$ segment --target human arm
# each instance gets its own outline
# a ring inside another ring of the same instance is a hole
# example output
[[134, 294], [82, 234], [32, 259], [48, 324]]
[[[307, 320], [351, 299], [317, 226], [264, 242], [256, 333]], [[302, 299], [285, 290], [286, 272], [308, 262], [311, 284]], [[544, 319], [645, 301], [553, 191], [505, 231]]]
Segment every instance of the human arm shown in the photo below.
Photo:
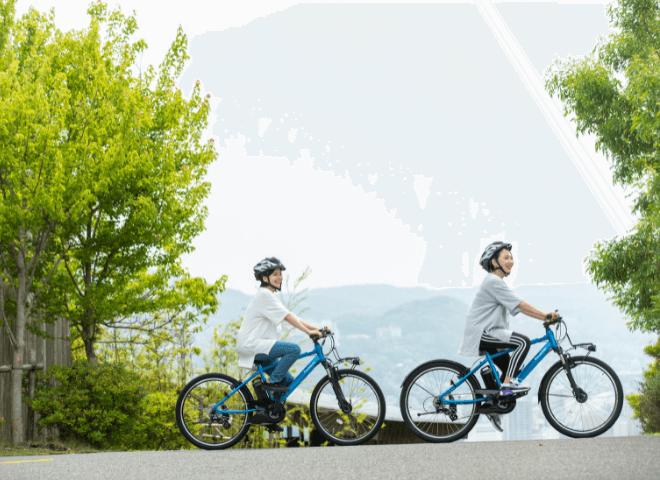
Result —
[[[316, 330], [320, 330], [319, 328], [307, 322], [303, 319], [299, 317], [296, 317], [301, 323], [309, 328]], [[325, 329], [329, 332], [331, 331], [329, 327], [323, 327], [321, 328]]]
[[308, 335], [313, 335], [322, 336], [319, 330], [315, 327], [300, 319], [291, 313], [288, 313], [284, 320], [286, 321], [294, 327], [299, 329]]
[[558, 314], [555, 312], [543, 312], [530, 304], [523, 300], [518, 306], [523, 314], [538, 319], [542, 321], [546, 321], [546, 316], [551, 315], [552, 320], [556, 320], [558, 318]]

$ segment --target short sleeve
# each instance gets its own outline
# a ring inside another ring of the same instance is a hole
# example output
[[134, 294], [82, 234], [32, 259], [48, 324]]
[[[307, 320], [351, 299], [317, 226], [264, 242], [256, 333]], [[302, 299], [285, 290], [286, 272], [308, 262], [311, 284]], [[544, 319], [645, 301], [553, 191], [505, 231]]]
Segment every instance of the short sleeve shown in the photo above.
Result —
[[520, 304], [523, 300], [514, 293], [508, 285], [498, 278], [493, 280], [490, 284], [489, 292], [498, 303], [502, 304], [511, 315], [515, 316], [521, 311], [519, 307]]
[[260, 313], [276, 326], [280, 324], [289, 313], [288, 309], [277, 299], [273, 293], [265, 289], [266, 293], [262, 298]]

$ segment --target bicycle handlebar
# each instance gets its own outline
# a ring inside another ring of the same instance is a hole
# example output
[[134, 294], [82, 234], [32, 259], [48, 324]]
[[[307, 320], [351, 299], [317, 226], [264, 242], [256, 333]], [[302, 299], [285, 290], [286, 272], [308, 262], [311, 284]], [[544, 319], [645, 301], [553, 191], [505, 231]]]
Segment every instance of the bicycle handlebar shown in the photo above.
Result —
[[[553, 325], [562, 322], [563, 320], [561, 316], [558, 316], [556, 320], [551, 320], [553, 314], [549, 314], [545, 317], [547, 321], [546, 321], [542, 324], [546, 331]], [[557, 310], [554, 311], [557, 312]]]
[[310, 335], [309, 337], [315, 342], [317, 342], [320, 338], [324, 338], [332, 334], [327, 329], [323, 328], [318, 330], [322, 333], [322, 336], [320, 337], [317, 335]]

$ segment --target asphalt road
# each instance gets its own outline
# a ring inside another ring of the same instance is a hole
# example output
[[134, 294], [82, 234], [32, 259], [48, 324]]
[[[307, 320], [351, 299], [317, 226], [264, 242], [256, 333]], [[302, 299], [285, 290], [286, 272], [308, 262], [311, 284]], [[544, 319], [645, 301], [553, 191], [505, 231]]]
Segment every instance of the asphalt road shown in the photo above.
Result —
[[312, 479], [459, 479], [473, 478], [582, 479], [660, 479], [660, 437], [622, 437], [575, 440], [561, 440], [392, 445], [345, 447], [270, 449], [256, 450], [145, 452], [78, 454], [31, 457], [0, 457], [0, 480], [71, 479], [99, 480], [104, 479], [133, 479], [178, 480], [191, 478]]

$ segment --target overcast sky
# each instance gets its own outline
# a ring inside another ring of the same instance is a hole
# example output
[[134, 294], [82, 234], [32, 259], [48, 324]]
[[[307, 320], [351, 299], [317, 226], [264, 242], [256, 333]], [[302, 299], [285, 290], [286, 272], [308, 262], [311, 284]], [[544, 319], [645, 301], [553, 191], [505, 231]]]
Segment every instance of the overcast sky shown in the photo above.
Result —
[[[126, 13], [136, 10], [140, 35], [151, 46], [142, 63], [160, 63], [180, 23], [190, 39], [191, 60], [179, 84], [186, 95], [197, 79], [213, 97], [214, 115], [207, 135], [215, 137], [220, 156], [208, 173], [212, 186], [206, 232], [195, 241], [196, 251], [184, 260], [191, 273], [211, 281], [226, 273], [229, 287], [254, 292], [251, 267], [265, 256], [278, 256], [293, 276], [309, 266], [314, 270], [307, 283], [312, 288], [363, 283], [385, 283], [401, 286], [454, 287], [478, 285], [484, 274], [476, 262], [484, 246], [495, 238], [513, 243], [516, 263], [510, 285], [585, 282], [582, 261], [595, 241], [612, 237], [617, 232], [563, 147], [474, 3], [310, 3], [293, 5], [289, 2], [159, 2], [157, 10], [143, 0], [118, 2]], [[603, 4], [537, 3], [495, 3], [497, 10], [540, 75], [556, 56], [581, 55], [593, 49], [598, 36], [609, 33]], [[31, 4], [41, 11], [55, 6], [57, 26], [63, 30], [86, 27], [85, 0], [18, 2], [19, 13]]]

